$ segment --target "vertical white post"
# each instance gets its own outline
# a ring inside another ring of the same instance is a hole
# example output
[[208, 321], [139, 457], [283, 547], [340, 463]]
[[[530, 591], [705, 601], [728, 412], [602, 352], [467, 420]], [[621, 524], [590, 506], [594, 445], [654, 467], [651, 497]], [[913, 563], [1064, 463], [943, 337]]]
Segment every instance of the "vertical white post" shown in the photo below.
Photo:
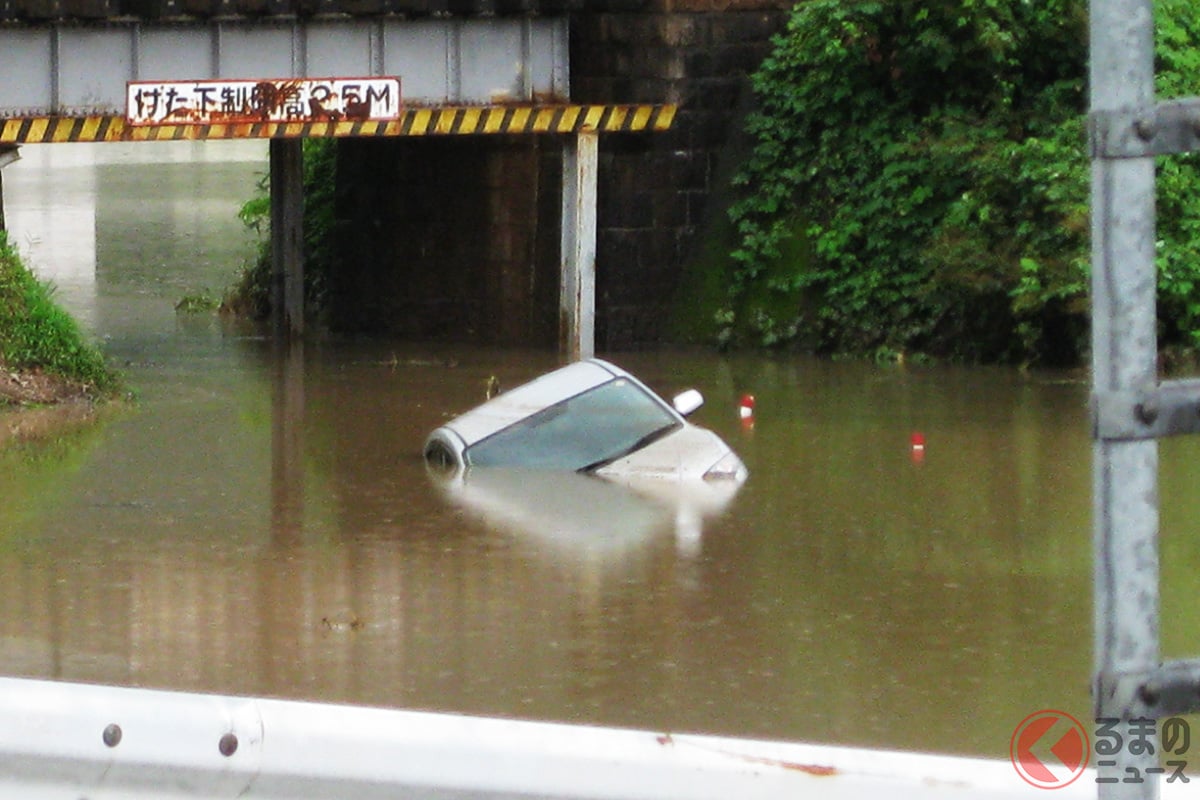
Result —
[[[1095, 695], [1095, 717], [1119, 719], [1123, 714], [1120, 702], [1109, 690], [1120, 676], [1151, 671], [1159, 665], [1157, 441], [1108, 441], [1098, 437], [1093, 444]], [[1104, 395], [1152, 388], [1156, 383], [1155, 173], [1153, 157], [1115, 158], [1096, 155], [1092, 170], [1092, 361], [1094, 394]], [[1091, 41], [1090, 86], [1092, 112], [1151, 107], [1154, 102], [1154, 30], [1151, 0], [1092, 0], [1090, 9]], [[1125, 746], [1117, 756], [1097, 765], [1100, 798], [1152, 800], [1158, 796], [1158, 779], [1146, 769], [1157, 765], [1156, 747], [1143, 754]], [[1126, 780], [1133, 775], [1143, 776], [1139, 782]]]
[[19, 150], [17, 146], [13, 145], [0, 145], [0, 231], [6, 230], [4, 211], [3, 168], [9, 164], [19, 159]]
[[272, 266], [271, 301], [276, 334], [291, 337], [300, 337], [304, 330], [303, 198], [303, 155], [301, 139], [271, 139], [269, 146], [271, 205]]
[[595, 301], [596, 206], [599, 133], [583, 130], [564, 144], [563, 163], [560, 300], [560, 345], [571, 361], [594, 356]]

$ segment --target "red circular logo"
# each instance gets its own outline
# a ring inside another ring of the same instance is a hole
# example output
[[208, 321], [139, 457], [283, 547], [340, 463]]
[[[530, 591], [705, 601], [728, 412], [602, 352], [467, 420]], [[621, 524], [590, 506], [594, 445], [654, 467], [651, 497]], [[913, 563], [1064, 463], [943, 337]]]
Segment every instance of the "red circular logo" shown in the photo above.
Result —
[[1017, 725], [1010, 742], [1010, 757], [1015, 770], [1029, 784], [1042, 789], [1059, 789], [1071, 784], [1085, 771], [1089, 759], [1090, 743], [1086, 730], [1078, 720], [1069, 714], [1058, 710], [1044, 709], [1029, 715]]

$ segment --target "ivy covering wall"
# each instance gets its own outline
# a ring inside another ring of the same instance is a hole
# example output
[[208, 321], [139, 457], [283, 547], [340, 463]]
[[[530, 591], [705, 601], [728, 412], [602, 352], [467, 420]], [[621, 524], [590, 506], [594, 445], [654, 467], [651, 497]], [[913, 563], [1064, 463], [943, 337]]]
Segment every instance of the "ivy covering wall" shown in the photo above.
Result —
[[[922, 354], [972, 361], [1060, 365], [1078, 363], [1086, 356], [1089, 267], [1089, 161], [1086, 144], [1087, 17], [1085, 0], [945, 0], [935, 3], [817, 0], [799, 5], [753, 80], [758, 104], [748, 123], [754, 149], [733, 182], [740, 196], [730, 208], [736, 243], [728, 264], [726, 301], [715, 318], [718, 340], [729, 344], [790, 345], [818, 352], [896, 358]], [[1161, 344], [1188, 349], [1200, 344], [1200, 182], [1194, 157], [1162, 159], [1159, 186], [1159, 264]], [[1164, 98], [1200, 94], [1200, 20], [1188, 0], [1156, 1], [1158, 89]]]

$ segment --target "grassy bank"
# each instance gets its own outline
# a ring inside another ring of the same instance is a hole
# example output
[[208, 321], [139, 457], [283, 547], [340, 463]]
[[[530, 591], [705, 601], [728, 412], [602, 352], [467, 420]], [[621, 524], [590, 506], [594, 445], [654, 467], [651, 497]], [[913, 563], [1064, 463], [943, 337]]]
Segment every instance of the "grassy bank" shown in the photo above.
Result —
[[25, 266], [4, 233], [0, 230], [0, 405], [17, 402], [48, 402], [79, 397], [101, 397], [117, 391], [118, 376], [108, 367], [101, 352], [87, 341], [74, 319], [53, 300], [51, 288], [38, 280]]

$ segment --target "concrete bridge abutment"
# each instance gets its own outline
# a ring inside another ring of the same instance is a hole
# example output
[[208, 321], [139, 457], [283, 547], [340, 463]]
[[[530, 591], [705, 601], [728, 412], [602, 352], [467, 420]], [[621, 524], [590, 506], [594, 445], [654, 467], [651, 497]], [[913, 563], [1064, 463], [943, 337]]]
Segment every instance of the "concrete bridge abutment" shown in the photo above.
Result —
[[336, 330], [500, 344], [553, 345], [558, 332], [557, 307], [560, 279], [559, 247], [560, 145], [554, 137], [494, 136], [379, 140], [349, 139], [338, 142], [331, 268], [327, 286], [329, 325]]
[[607, 102], [613, 97], [654, 98], [679, 106], [671, 129], [661, 135], [601, 139], [599, 159], [597, 238], [597, 344], [608, 349], [634, 349], [658, 342], [670, 333], [669, 324], [677, 305], [691, 302], [678, 295], [690, 272], [699, 267], [708, 231], [724, 221], [728, 196], [727, 178], [739, 161], [745, 111], [753, 106], [748, 78], [770, 52], [770, 37], [783, 29], [790, 3], [755, 0], [655, 0], [646, 3], [612, 0], [601, 10], [571, 17], [571, 93], [582, 102]]
[[[342, 265], [331, 279], [331, 321], [336, 328], [505, 344], [552, 345], [558, 335], [559, 308], [568, 300], [559, 293], [560, 224], [569, 214], [563, 201], [565, 136], [488, 137], [456, 139], [339, 142], [336, 252]], [[632, 349], [663, 340], [682, 279], [695, 263], [709, 223], [725, 211], [722, 181], [738, 156], [730, 147], [740, 134], [749, 92], [748, 77], [768, 54], [771, 36], [782, 28], [787, 14], [783, 3], [704, 0], [646, 2], [615, 0], [572, 13], [570, 24], [570, 83], [572, 100], [585, 103], [664, 102], [678, 106], [670, 130], [599, 137], [596, 159], [595, 291], [595, 347], [602, 349]]]

